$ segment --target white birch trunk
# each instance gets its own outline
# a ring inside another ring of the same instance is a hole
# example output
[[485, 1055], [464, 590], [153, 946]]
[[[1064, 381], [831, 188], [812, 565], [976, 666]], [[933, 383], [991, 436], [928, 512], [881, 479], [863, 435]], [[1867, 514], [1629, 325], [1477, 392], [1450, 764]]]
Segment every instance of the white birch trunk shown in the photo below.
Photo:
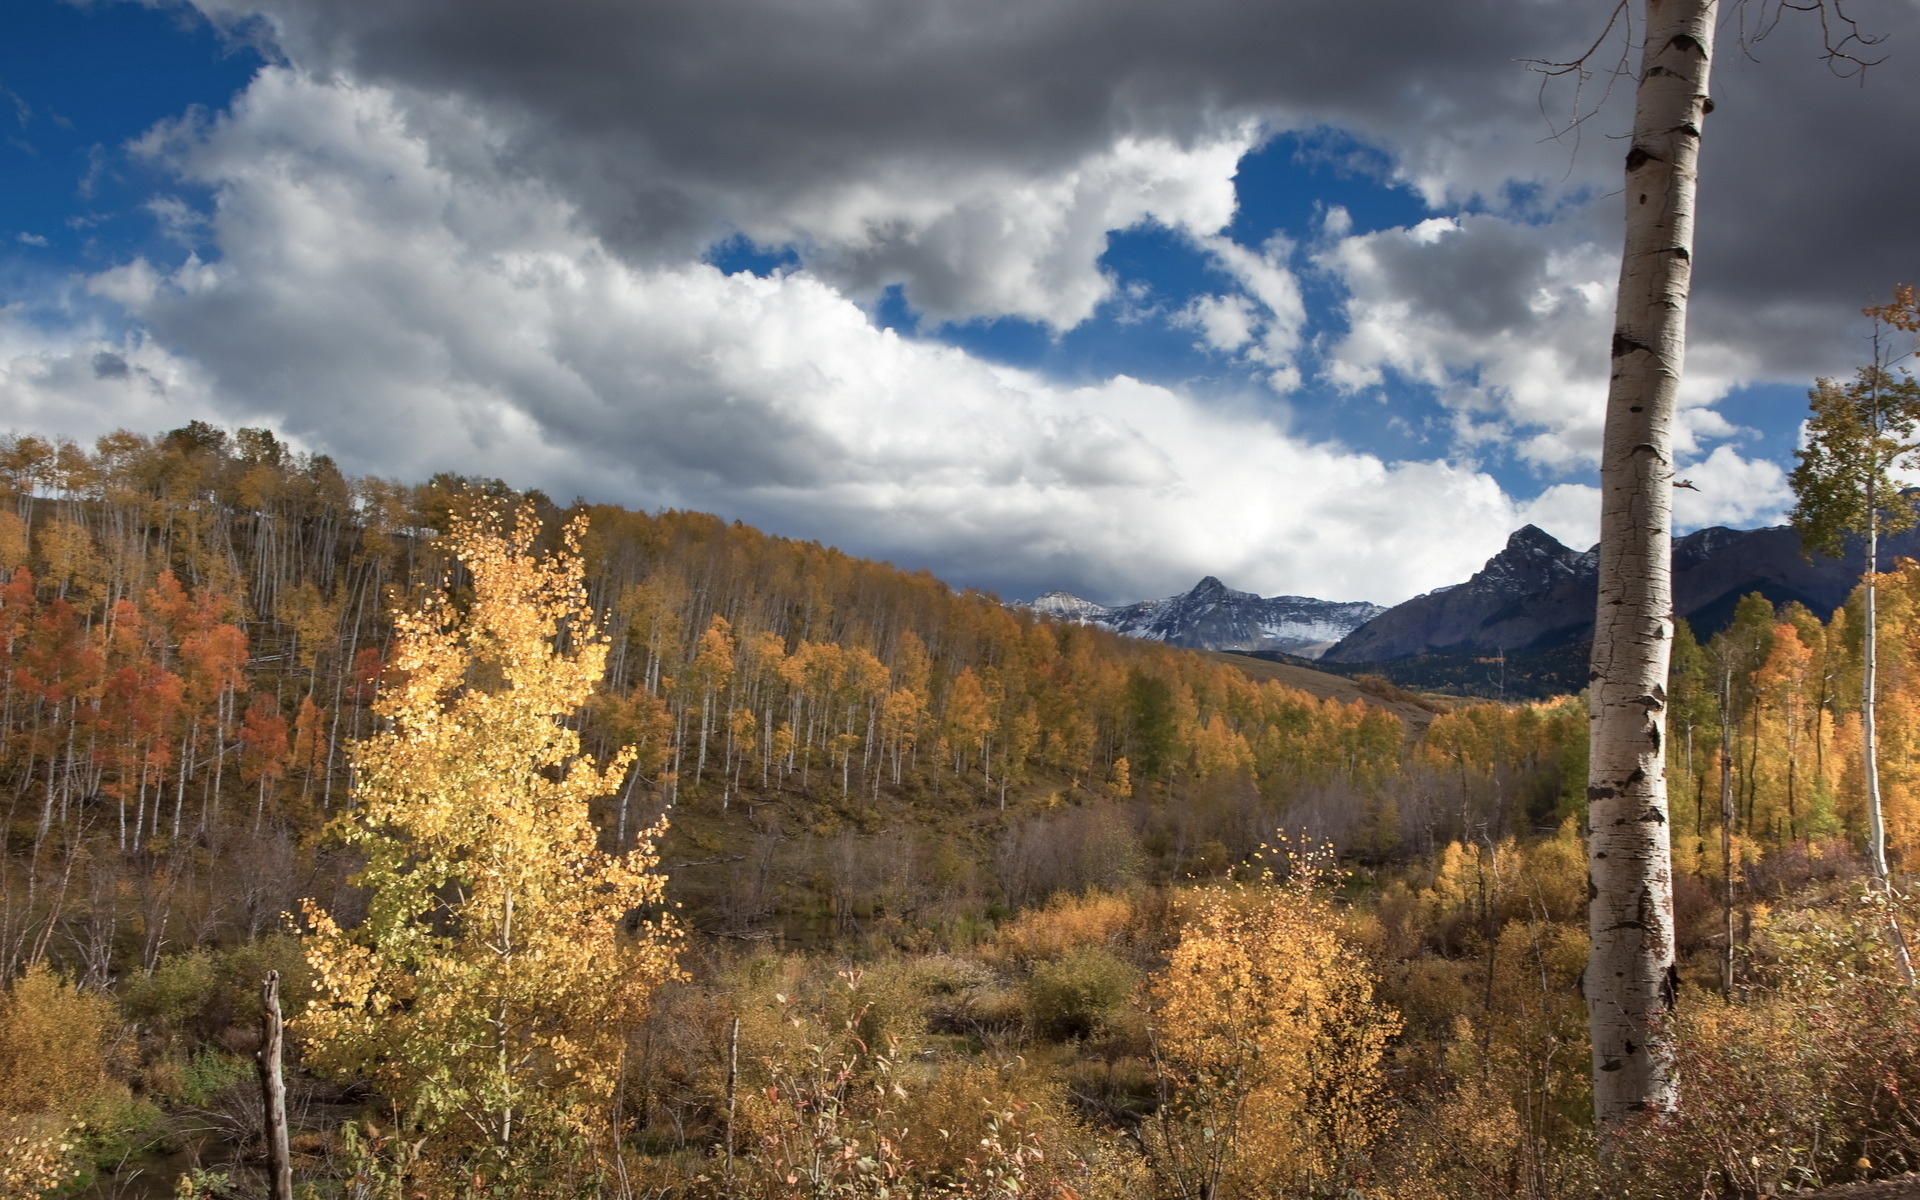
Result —
[[1909, 990], [1916, 984], [1908, 945], [1891, 904], [1892, 890], [1885, 848], [1885, 828], [1877, 760], [1876, 692], [1877, 680], [1877, 628], [1876, 589], [1878, 566], [1878, 512], [1873, 502], [1876, 497], [1869, 488], [1867, 560], [1865, 577], [1862, 736], [1863, 768], [1869, 820], [1869, 853], [1876, 886], [1888, 901], [1886, 931], [1897, 969]]
[[1672, 1110], [1677, 1101], [1670, 1047], [1657, 1018], [1673, 1005], [1675, 983], [1671, 863], [1663, 742], [1672, 629], [1671, 568], [1672, 426], [1684, 355], [1699, 145], [1718, 0], [1645, 0], [1645, 35], [1632, 142], [1626, 161], [1626, 229], [1616, 314], [1601, 474], [1602, 508], [1598, 601], [1592, 663], [1589, 819], [1591, 956], [1584, 980], [1590, 1019], [1596, 1121], [1606, 1131], [1643, 1112]]

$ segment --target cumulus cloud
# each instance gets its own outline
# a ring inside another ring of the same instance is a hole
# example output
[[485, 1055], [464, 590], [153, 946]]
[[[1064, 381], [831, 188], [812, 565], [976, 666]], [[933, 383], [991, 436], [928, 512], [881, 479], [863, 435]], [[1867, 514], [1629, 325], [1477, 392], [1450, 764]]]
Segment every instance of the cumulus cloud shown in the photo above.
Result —
[[[1616, 251], [1619, 107], [1592, 125], [1583, 150], [1545, 142], [1535, 80], [1516, 60], [1567, 56], [1596, 32], [1590, 5], [1461, 0], [1457, 4], [1108, 0], [778, 3], [773, 0], [550, 0], [190, 0], [276, 60], [223, 117], [192, 116], [156, 129], [137, 149], [191, 186], [149, 206], [185, 262], [121, 264], [86, 283], [137, 321], [131, 335], [88, 326], [56, 339], [15, 309], [0, 311], [0, 392], [17, 418], [57, 430], [175, 422], [177, 413], [272, 423], [364, 470], [486, 470], [556, 492], [705, 507], [1019, 592], [1056, 584], [1127, 600], [1217, 572], [1241, 587], [1387, 599], [1462, 577], [1525, 518], [1579, 543], [1598, 426]], [[1882, 72], [1863, 93], [1820, 75], [1802, 26], [1789, 22], [1759, 64], [1722, 52], [1708, 137], [1691, 356], [1677, 443], [1701, 492], [1681, 494], [1683, 521], [1762, 519], [1779, 509], [1779, 472], [1725, 444], [1743, 436], [1714, 406], [1733, 384], [1847, 370], [1849, 311], [1920, 260], [1920, 231], [1897, 206], [1920, 161], [1920, 72]], [[1151, 221], [1196, 245], [1230, 285], [1174, 310], [1201, 344], [1289, 392], [1311, 370], [1352, 392], [1412, 383], [1432, 390], [1451, 417], [1456, 462], [1513, 454], [1554, 486], [1520, 507], [1474, 470], [1311, 445], [1250, 414], [1121, 377], [1075, 387], [876, 329], [859, 306], [894, 285], [930, 324], [1014, 316], [1062, 333], [1098, 314], [1117, 284], [1100, 266], [1111, 233]], [[1237, 161], [1276, 130], [1337, 130], [1434, 207], [1429, 221], [1357, 234], [1351, 213], [1330, 205], [1304, 250], [1280, 238], [1255, 249], [1227, 239]], [[734, 236], [795, 253], [799, 267], [773, 277], [725, 276], [699, 260]], [[1300, 282], [1315, 273], [1342, 291], [1345, 328], [1313, 330]], [[1920, 29], [1920, 8], [1875, 14], [1894, 35]]]
[[[1586, 222], [1530, 223], [1490, 214], [1475, 214], [1336, 239], [1316, 256], [1316, 264], [1343, 287], [1348, 330], [1330, 345], [1322, 371], [1333, 384], [1349, 391], [1376, 389], [1398, 379], [1431, 388], [1452, 417], [1454, 446], [1463, 453], [1510, 451], [1547, 477], [1591, 469], [1598, 459], [1604, 414], [1618, 249], [1602, 245]], [[1674, 447], [1682, 460], [1704, 452], [1708, 444], [1743, 432], [1711, 406], [1737, 384], [1761, 373], [1754, 356], [1741, 346], [1707, 336], [1694, 338], [1678, 402]]]
[[1111, 148], [1036, 178], [1007, 170], [971, 171], [956, 179], [950, 169], [927, 162], [880, 186], [835, 190], [752, 226], [751, 235], [761, 243], [803, 243], [809, 268], [856, 296], [872, 296], [893, 282], [904, 282], [908, 301], [936, 323], [1013, 315], [1063, 330], [1085, 322], [1112, 291], [1112, 280], [1097, 266], [1111, 232], [1150, 222], [1198, 236], [1210, 235], [1231, 221], [1235, 204], [1233, 169], [1256, 140], [1251, 126], [1215, 133], [1191, 148], [1164, 138], [1122, 138]]
[[462, 151], [489, 156], [505, 171], [550, 182], [612, 251], [638, 263], [682, 261], [730, 234], [796, 250], [814, 269], [861, 296], [897, 282], [913, 305], [937, 321], [1012, 315], [1063, 328], [1083, 320], [1111, 288], [1096, 266], [1108, 232], [1148, 219], [1199, 236], [1216, 233], [1231, 215], [1233, 165], [1264, 129], [1339, 127], [1398, 151], [1396, 171], [1430, 197], [1466, 197], [1519, 176], [1558, 188], [1562, 155], [1540, 156], [1533, 79], [1512, 63], [1514, 46], [1570, 50], [1587, 30], [1588, 14], [1563, 4], [1513, 9], [1497, 0], [1466, 0], [1442, 10], [1409, 4], [1389, 20], [1342, 0], [1297, 0], [1285, 14], [1241, 0], [1205, 0], [1173, 8], [1140, 0], [937, 0], [905, 7], [879, 0], [793, 5], [760, 0], [668, 0], [636, 6], [565, 0], [530, 7], [515, 0], [193, 0], [211, 18], [241, 29], [264, 17], [274, 49], [305, 68], [387, 87], [422, 125], [442, 99], [483, 114], [493, 136]]
[[115, 338], [96, 328], [70, 327], [52, 334], [37, 326], [18, 306], [0, 307], [0, 404], [11, 430], [87, 440], [121, 426], [149, 430], [173, 427], [217, 409], [207, 380], [199, 367], [140, 335]]
[[1715, 525], [1724, 525], [1739, 528], [1781, 523], [1794, 502], [1784, 470], [1771, 461], [1743, 457], [1732, 445], [1720, 445], [1702, 459], [1679, 469], [1678, 474], [1694, 486], [1674, 490], [1674, 517], [1676, 528], [1685, 531]]
[[1345, 390], [1379, 388], [1392, 376], [1432, 388], [1452, 414], [1455, 443], [1464, 448], [1513, 444], [1520, 457], [1543, 468], [1560, 469], [1591, 462], [1597, 453], [1607, 371], [1605, 351], [1612, 315], [1612, 281], [1618, 261], [1590, 243], [1572, 240], [1560, 229], [1479, 215], [1433, 219], [1416, 225], [1338, 239], [1316, 261], [1345, 288], [1348, 330], [1329, 350], [1325, 374]]
[[1489, 477], [1438, 463], [1395, 463], [1292, 439], [1268, 422], [1124, 377], [1073, 388], [877, 328], [849, 297], [806, 270], [762, 278], [697, 264], [634, 266], [605, 247], [552, 188], [439, 153], [385, 89], [276, 68], [263, 73], [225, 116], [157, 129], [143, 152], [215, 198], [206, 226], [213, 252], [170, 269], [139, 260], [92, 277], [90, 288], [122, 305], [150, 334], [116, 343], [96, 335], [34, 344], [11, 314], [0, 400], [24, 419], [78, 435], [122, 424], [155, 429], [196, 414], [271, 425], [359, 470], [416, 477], [440, 469], [490, 473], [556, 493], [703, 508], [1019, 593], [1066, 585], [1112, 600], [1175, 590], [1210, 572], [1257, 590], [1392, 600], [1461, 577], [1503, 541], [1517, 510]]
[[[1573, 0], [1355, 4], [1348, 0], [1200, 0], [1176, 6], [1140, 0], [929, 0], [904, 7], [882, 0], [797, 5], [769, 0], [659, 0], [643, 5], [564, 0], [191, 0], [204, 13], [253, 37], [264, 22], [273, 50], [308, 69], [386, 87], [423, 129], [442, 100], [486, 117], [487, 137], [444, 152], [490, 159], [500, 170], [552, 185], [612, 252], [637, 263], [683, 261], [730, 234], [794, 248], [821, 273], [860, 296], [894, 283], [936, 321], [1012, 314], [1061, 328], [1083, 319], [1110, 286], [1096, 267], [1108, 231], [1149, 218], [1203, 237], [1219, 230], [1234, 156], [1254, 130], [1337, 130], [1385, 153], [1386, 171], [1445, 212], [1464, 205], [1553, 224], [1598, 213], [1612, 226], [1629, 87], [1576, 140], [1545, 137], [1573, 97], [1539, 89], [1526, 61], [1569, 58], [1599, 33], [1604, 14]], [[1920, 229], [1901, 206], [1920, 167], [1920, 74], [1891, 62], [1860, 88], [1834, 78], [1820, 59], [1817, 22], [1791, 14], [1745, 55], [1726, 30], [1714, 74], [1717, 108], [1707, 130], [1694, 316], [1695, 333], [1740, 350], [1772, 379], [1841, 371], [1855, 356], [1847, 321], [1865, 297], [1920, 269]], [[1879, 5], [1865, 19], [1896, 53], [1920, 30], [1920, 6]], [[1580, 436], [1567, 429], [1534, 449], [1546, 462]]]

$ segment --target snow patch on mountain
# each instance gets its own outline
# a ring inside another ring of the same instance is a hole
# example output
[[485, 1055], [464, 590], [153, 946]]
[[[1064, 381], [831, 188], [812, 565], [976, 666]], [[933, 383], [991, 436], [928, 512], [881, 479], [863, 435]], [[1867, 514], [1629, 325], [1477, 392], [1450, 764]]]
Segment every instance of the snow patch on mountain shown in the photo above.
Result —
[[1196, 649], [1278, 651], [1313, 659], [1386, 609], [1367, 602], [1338, 602], [1298, 596], [1263, 597], [1229, 588], [1210, 575], [1185, 594], [1120, 606], [1105, 606], [1062, 591], [1049, 591], [1031, 602], [1015, 605], [1058, 620], [1103, 627], [1123, 635]]

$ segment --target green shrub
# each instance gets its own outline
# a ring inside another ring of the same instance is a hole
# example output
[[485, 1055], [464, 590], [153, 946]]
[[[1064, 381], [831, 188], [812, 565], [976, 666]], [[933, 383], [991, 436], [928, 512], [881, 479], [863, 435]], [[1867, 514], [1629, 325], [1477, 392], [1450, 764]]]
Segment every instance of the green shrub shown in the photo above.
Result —
[[215, 1042], [225, 1030], [237, 1025], [253, 1027], [259, 1019], [259, 991], [268, 971], [279, 971], [282, 979], [280, 990], [283, 1012], [290, 1017], [300, 1013], [312, 993], [311, 978], [298, 938], [283, 933], [227, 950], [201, 948], [163, 958], [152, 974], [132, 980], [124, 986], [122, 1007], [149, 1041], [158, 1043], [163, 1052], [186, 1055]]
[[1137, 969], [1097, 946], [1072, 950], [1058, 960], [1037, 964], [1025, 988], [1027, 1015], [1036, 1032], [1060, 1040], [1087, 1038], [1111, 1025], [1141, 981]]

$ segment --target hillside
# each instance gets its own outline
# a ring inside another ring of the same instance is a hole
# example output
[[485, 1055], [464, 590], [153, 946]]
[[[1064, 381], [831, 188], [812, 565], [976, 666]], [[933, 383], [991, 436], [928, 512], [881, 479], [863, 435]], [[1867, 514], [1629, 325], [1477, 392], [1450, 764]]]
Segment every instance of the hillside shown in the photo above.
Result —
[[1379, 707], [1399, 718], [1414, 732], [1423, 732], [1436, 717], [1459, 703], [1455, 697], [1411, 693], [1382, 678], [1356, 678], [1276, 658], [1267, 658], [1248, 653], [1209, 652], [1209, 656], [1227, 661], [1253, 679], [1273, 681], [1324, 700], [1346, 704], [1361, 703]]
[[[195, 425], [155, 438], [120, 433], [91, 449], [14, 437], [0, 450], [0, 781], [10, 794], [0, 878], [0, 1134], [0, 1180], [23, 1178], [22, 1155], [90, 1176], [91, 1197], [258, 1195], [255, 1073], [260, 979], [277, 969], [293, 1027], [296, 1175], [324, 1195], [380, 1177], [429, 1197], [802, 1196], [798, 1154], [860, 1196], [884, 1166], [892, 1193], [1167, 1200], [1192, 1148], [1221, 1147], [1283, 1195], [1336, 1175], [1361, 1194], [1472, 1198], [1497, 1177], [1538, 1198], [1592, 1189], [1635, 1199], [1698, 1193], [1701, 1163], [1809, 1184], [1844, 1180], [1920, 1145], [1860, 1078], [1920, 1082], [1919, 1026], [1859, 900], [1858, 649], [1847, 622], [1748, 598], [1704, 646], [1682, 627], [1670, 690], [1671, 809], [1687, 1068], [1721, 1083], [1626, 1162], [1596, 1162], [1586, 1122], [1584, 713], [1576, 702], [1471, 703], [1256, 655], [1196, 652], [1019, 611], [917, 574], [692, 513], [558, 505], [495, 480], [441, 476], [418, 486], [347, 477], [265, 434]], [[420, 639], [502, 609], [471, 552], [486, 529], [579, 583], [518, 637], [554, 655], [605, 653], [554, 717], [503, 726], [580, 752], [536, 769], [469, 735], [468, 758], [404, 776], [367, 767], [370, 739], [436, 748], [453, 707], [390, 705], [433, 679], [483, 714], [520, 696], [504, 660]], [[1920, 745], [1920, 569], [1902, 568], [1882, 589], [1886, 745]], [[1341, 1069], [1244, 1074], [1247, 1103], [1290, 1105], [1297, 1118], [1220, 1133], [1201, 1112], [1219, 1075], [1205, 1054], [1258, 1041]], [[524, 822], [499, 791], [566, 776], [580, 797], [580, 820], [520, 855], [431, 857], [448, 830], [489, 839]], [[505, 1151], [438, 1108], [454, 1069], [548, 1099], [513, 1120], [549, 1122]], [[1884, 768], [1895, 861], [1911, 863], [1920, 816], [1913, 756], [1895, 749]], [[469, 887], [555, 853], [574, 855], [467, 928]], [[542, 903], [563, 892], [593, 918], [527, 932]], [[1723, 770], [1742, 870], [1719, 859]], [[626, 745], [636, 757], [604, 786], [581, 781]], [[1339, 1104], [1315, 1108], [1300, 1080], [1335, 1086]], [[430, 1018], [472, 1030], [461, 1039], [420, 1032]], [[1757, 1128], [1750, 1113], [1804, 1095]], [[578, 1045], [595, 1060], [555, 1068]]]

